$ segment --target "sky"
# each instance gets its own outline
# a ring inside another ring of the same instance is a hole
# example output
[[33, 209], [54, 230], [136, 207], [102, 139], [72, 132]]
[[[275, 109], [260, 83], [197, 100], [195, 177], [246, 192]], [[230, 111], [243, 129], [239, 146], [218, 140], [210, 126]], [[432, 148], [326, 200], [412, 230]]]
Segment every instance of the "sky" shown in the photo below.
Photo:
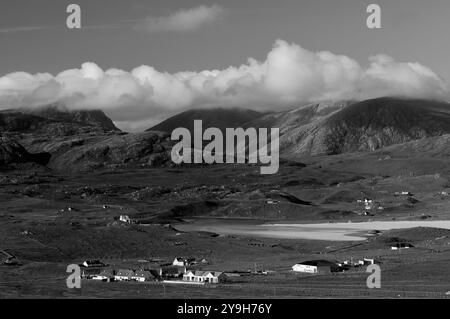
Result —
[[[123, 129], [134, 131], [145, 129], [174, 114], [190, 108], [224, 106], [271, 110], [281, 109], [312, 101], [335, 99], [359, 99], [390, 95], [448, 99], [450, 72], [449, 56], [450, 4], [449, 0], [276, 0], [182, 0], [128, 0], [2, 0], [0, 4], [0, 109], [60, 103], [70, 108], [101, 108]], [[81, 6], [81, 29], [68, 29], [66, 8], [71, 2]], [[366, 8], [371, 2], [381, 6], [381, 29], [368, 29]]]

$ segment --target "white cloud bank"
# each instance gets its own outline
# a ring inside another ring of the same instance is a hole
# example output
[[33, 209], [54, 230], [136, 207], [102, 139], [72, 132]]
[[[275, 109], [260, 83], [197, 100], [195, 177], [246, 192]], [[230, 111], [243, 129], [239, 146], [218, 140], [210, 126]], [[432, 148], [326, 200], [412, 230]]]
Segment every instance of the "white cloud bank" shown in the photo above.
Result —
[[150, 17], [135, 25], [136, 29], [152, 32], [162, 32], [166, 31], [171, 32], [187, 32], [197, 30], [218, 20], [224, 15], [225, 11], [220, 5], [204, 6], [188, 9], [182, 9], [171, 15], [162, 17]]
[[158, 71], [150, 66], [140, 66], [129, 72], [117, 69], [102, 70], [97, 64], [89, 62], [85, 63], [78, 69], [66, 70], [54, 76], [47, 73], [34, 75], [22, 72], [11, 73], [0, 78], [0, 109], [41, 106], [52, 103], [59, 103], [73, 109], [104, 109], [122, 128], [145, 129], [145, 122], [155, 124], [156, 120], [185, 109], [218, 106], [235, 106], [276, 110], [281, 107], [292, 106], [311, 101], [346, 99], [358, 100], [390, 95], [396, 95], [408, 97], [446, 99], [449, 93], [447, 84], [430, 69], [418, 63], [400, 63], [385, 55], [378, 55], [370, 58], [368, 67], [364, 68], [351, 58], [325, 51], [316, 53], [278, 39], [273, 48], [268, 54], [266, 60], [261, 62], [250, 58], [246, 64], [221, 70], [208, 70], [197, 72], [182, 72], [171, 74]]

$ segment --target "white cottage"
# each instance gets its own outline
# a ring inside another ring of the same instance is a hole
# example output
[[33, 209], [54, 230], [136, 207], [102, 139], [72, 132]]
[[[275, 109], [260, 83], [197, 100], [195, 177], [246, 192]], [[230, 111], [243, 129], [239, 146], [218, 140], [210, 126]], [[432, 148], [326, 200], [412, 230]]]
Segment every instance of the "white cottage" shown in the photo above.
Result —
[[187, 271], [183, 276], [183, 281], [191, 282], [210, 283], [219, 283], [224, 282], [228, 279], [227, 275], [222, 272], [208, 271]]
[[185, 259], [180, 257], [176, 257], [173, 262], [172, 264], [173, 266], [177, 266], [181, 267], [186, 266], [188, 265], [188, 261]]

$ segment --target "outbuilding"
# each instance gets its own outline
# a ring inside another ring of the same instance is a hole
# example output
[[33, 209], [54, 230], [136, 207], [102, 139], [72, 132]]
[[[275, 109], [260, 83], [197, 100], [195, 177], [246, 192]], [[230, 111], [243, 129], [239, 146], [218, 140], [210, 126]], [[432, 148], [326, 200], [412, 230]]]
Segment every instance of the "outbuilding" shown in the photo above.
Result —
[[334, 272], [338, 272], [342, 271], [342, 269], [337, 262], [330, 261], [326, 260], [312, 260], [310, 261], [305, 261], [294, 265], [292, 268], [293, 272], [297, 272], [315, 274], [325, 274]]

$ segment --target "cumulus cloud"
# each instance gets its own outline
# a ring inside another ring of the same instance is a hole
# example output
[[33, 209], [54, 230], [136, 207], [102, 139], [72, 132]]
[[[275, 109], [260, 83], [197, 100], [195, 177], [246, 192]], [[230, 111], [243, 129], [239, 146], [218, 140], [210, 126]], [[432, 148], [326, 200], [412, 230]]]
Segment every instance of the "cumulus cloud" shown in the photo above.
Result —
[[182, 9], [168, 16], [158, 17], [148, 17], [142, 22], [136, 23], [136, 29], [152, 32], [160, 32], [164, 31], [177, 32], [187, 32], [199, 29], [220, 19], [224, 15], [225, 11], [221, 6], [217, 5], [207, 6], [203, 5], [201, 6], [189, 9]]
[[258, 61], [251, 58], [244, 65], [223, 69], [173, 73], [161, 72], [150, 66], [140, 66], [130, 71], [115, 69], [102, 70], [97, 64], [90, 62], [85, 63], [78, 69], [67, 70], [55, 75], [43, 73], [33, 75], [23, 72], [10, 73], [0, 78], [0, 109], [40, 106], [48, 104], [59, 103], [73, 109], [104, 109], [122, 128], [141, 129], [150, 123], [155, 125], [155, 120], [186, 109], [218, 106], [243, 107], [258, 109], [273, 110], [314, 101], [350, 99], [355, 100], [391, 95], [419, 98], [447, 99], [449, 93], [447, 84], [430, 69], [418, 63], [397, 62], [389, 56], [381, 55], [370, 57], [368, 67], [363, 67], [356, 61], [346, 56], [334, 54], [328, 51], [312, 52], [296, 45], [278, 39], [264, 61]]

